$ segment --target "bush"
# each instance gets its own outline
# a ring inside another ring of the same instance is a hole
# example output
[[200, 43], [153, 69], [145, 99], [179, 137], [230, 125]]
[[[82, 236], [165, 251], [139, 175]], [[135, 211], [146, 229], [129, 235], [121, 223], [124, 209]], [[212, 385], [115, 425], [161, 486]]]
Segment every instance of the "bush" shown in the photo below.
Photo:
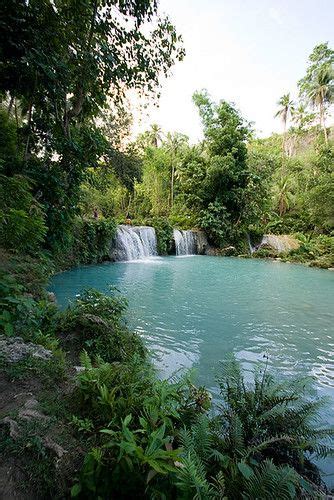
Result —
[[156, 217], [148, 221], [148, 224], [152, 225], [155, 229], [157, 238], [157, 249], [159, 255], [165, 255], [171, 252], [171, 248], [173, 235], [173, 228], [167, 218], [162, 218]]
[[85, 370], [78, 375], [79, 411], [90, 421], [94, 422], [97, 442], [100, 446], [94, 448], [86, 457], [79, 483], [72, 490], [74, 496], [88, 497], [92, 495], [108, 498], [111, 492], [119, 498], [131, 498], [135, 493], [141, 497], [160, 492], [171, 499], [174, 488], [171, 474], [177, 470], [176, 462], [181, 458], [175, 442], [178, 430], [193, 421], [196, 415], [208, 408], [208, 393], [196, 388], [185, 379], [174, 383], [158, 379], [151, 365], [136, 356], [126, 363], [106, 363], [99, 359], [94, 367], [87, 353], [81, 356]]
[[58, 312], [56, 306], [45, 299], [35, 300], [31, 294], [26, 294], [23, 286], [17, 283], [14, 277], [2, 272], [0, 275], [0, 303], [1, 307], [0, 322], [0, 332], [8, 336], [21, 336], [24, 340], [34, 342], [52, 350], [56, 350], [58, 346], [58, 341], [55, 335], [55, 331], [58, 318]]
[[[323, 399], [311, 400], [306, 393], [305, 380], [295, 383], [276, 383], [265, 367], [254, 374], [254, 383], [247, 383], [238, 363], [234, 360], [224, 363], [222, 375], [218, 380], [222, 398], [213, 415], [207, 413], [210, 399], [207, 392], [183, 381], [176, 383], [158, 380], [151, 368], [134, 358], [125, 364], [106, 363], [99, 359], [95, 367], [86, 353], [82, 358], [85, 370], [78, 375], [82, 410], [86, 419], [95, 424], [95, 446], [86, 457], [79, 481], [72, 489], [72, 496], [83, 498], [98, 497], [105, 500], [112, 494], [120, 498], [129, 498], [135, 495], [145, 498], [232, 498], [239, 499], [274, 498], [291, 499], [302, 496], [311, 497], [324, 492], [317, 467], [311, 463], [311, 457], [325, 457], [330, 451], [328, 440], [332, 430], [316, 428], [320, 408], [324, 405]], [[90, 425], [86, 432], [93, 434]]]
[[31, 193], [31, 186], [27, 178], [17, 175], [13, 177], [7, 177], [0, 174], [0, 244], [5, 248], [13, 250], [20, 253], [34, 253], [38, 251], [43, 243], [46, 235], [45, 215], [42, 210], [41, 206], [34, 198]]
[[334, 267], [334, 237], [321, 234], [319, 235], [310, 235], [306, 236], [302, 234], [296, 234], [297, 237], [301, 243], [299, 248], [289, 253], [288, 260], [305, 263], [309, 263], [311, 266], [324, 267], [322, 268]]
[[69, 306], [63, 314], [58, 327], [58, 331], [66, 342], [72, 343], [77, 353], [85, 349], [93, 356], [101, 356], [104, 360], [109, 362], [116, 361], [120, 362], [129, 359], [135, 354], [144, 357], [146, 352], [142, 341], [139, 336], [127, 329], [123, 316], [127, 306], [125, 299], [117, 296], [114, 289], [111, 289], [111, 295], [105, 295], [93, 289], [90, 289], [83, 292], [74, 303]]
[[73, 252], [77, 257], [81, 263], [100, 262], [108, 258], [111, 243], [116, 233], [116, 224], [113, 219], [101, 219], [93, 220], [86, 219], [80, 220], [79, 218], [74, 229], [74, 245]]

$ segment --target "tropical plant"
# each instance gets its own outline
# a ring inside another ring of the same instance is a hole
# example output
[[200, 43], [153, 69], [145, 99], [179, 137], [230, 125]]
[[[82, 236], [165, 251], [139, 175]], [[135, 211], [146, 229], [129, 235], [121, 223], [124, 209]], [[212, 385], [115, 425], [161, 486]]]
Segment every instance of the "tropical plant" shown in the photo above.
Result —
[[9, 177], [0, 174], [0, 245], [11, 250], [23, 253], [33, 253], [37, 251], [44, 241], [47, 229], [45, 223], [45, 215], [41, 206], [35, 199], [32, 194], [32, 187], [29, 178], [17, 175]]
[[289, 176], [284, 176], [279, 179], [274, 187], [275, 192], [274, 193], [275, 199], [275, 203], [279, 213], [279, 216], [282, 217], [290, 208], [293, 197], [291, 190], [291, 180]]
[[291, 98], [289, 93], [282, 95], [277, 104], [279, 108], [274, 116], [281, 118], [283, 125], [282, 148], [284, 154], [286, 154], [286, 142], [287, 126], [289, 119], [293, 116], [294, 108], [294, 103]]
[[78, 353], [83, 349], [87, 349], [94, 356], [103, 356], [104, 361], [124, 361], [131, 358], [135, 353], [139, 356], [144, 356], [146, 351], [140, 338], [127, 328], [124, 321], [123, 314], [127, 305], [125, 300], [117, 295], [115, 290], [111, 288], [108, 296], [96, 290], [90, 289], [84, 291], [63, 313], [59, 323], [58, 330], [65, 342], [70, 342]]
[[314, 108], [318, 108], [320, 126], [323, 130], [325, 143], [328, 144], [328, 137], [325, 122], [326, 108], [333, 103], [334, 95], [334, 72], [333, 68], [334, 62], [334, 50], [328, 47], [328, 42], [315, 46], [309, 58], [308, 65], [305, 77], [301, 79], [298, 83], [300, 95], [309, 102]]
[[334, 72], [333, 65], [327, 64], [321, 66], [317, 72], [313, 81], [311, 82], [307, 91], [307, 96], [313, 108], [318, 108], [319, 116], [319, 123], [324, 133], [325, 143], [328, 144], [328, 136], [325, 121], [326, 107], [327, 107], [334, 102]]
[[307, 397], [307, 388], [310, 384], [305, 379], [294, 382], [288, 381], [275, 382], [273, 376], [267, 372], [267, 363], [261, 372], [255, 372], [253, 385], [246, 381], [239, 364], [234, 359], [223, 364], [223, 375], [219, 380], [220, 389], [223, 400], [219, 415], [214, 421], [215, 445], [221, 455], [230, 480], [231, 493], [240, 471], [247, 480], [253, 475], [252, 468], [257, 468], [263, 460], [271, 459], [276, 466], [287, 465], [299, 474], [299, 486], [309, 491], [312, 483], [321, 484], [319, 472], [310, 460], [314, 457], [321, 457], [332, 451], [329, 444], [333, 434], [332, 429], [320, 428], [315, 427], [319, 410], [327, 403], [325, 399], [311, 400]]

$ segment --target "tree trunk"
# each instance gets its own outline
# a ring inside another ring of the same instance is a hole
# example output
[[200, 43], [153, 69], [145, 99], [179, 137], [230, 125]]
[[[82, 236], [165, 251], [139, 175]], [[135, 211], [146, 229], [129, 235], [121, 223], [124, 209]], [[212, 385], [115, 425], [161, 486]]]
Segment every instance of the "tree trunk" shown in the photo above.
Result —
[[319, 106], [320, 110], [320, 126], [323, 128], [325, 140], [326, 145], [328, 145], [328, 138], [327, 131], [325, 123], [324, 113], [323, 94], [323, 92], [321, 92], [321, 100]]
[[32, 102], [29, 103], [28, 118], [28, 134], [25, 148], [24, 157], [24, 161], [27, 161], [28, 157], [29, 148], [30, 138], [30, 131], [32, 116]]
[[8, 112], [8, 116], [10, 115], [14, 100], [14, 96], [11, 96], [7, 112]]
[[172, 164], [171, 181], [171, 208], [173, 208], [174, 192], [174, 177], [175, 173], [174, 160]]
[[285, 174], [285, 164], [286, 146], [286, 129], [287, 121], [285, 118], [284, 123], [283, 137], [282, 144], [282, 176], [286, 175]]

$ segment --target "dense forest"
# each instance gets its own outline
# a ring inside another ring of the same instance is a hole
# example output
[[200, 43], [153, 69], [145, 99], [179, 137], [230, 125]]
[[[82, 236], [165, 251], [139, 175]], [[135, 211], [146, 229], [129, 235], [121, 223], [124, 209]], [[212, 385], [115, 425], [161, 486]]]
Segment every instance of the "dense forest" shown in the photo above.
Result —
[[[324, 401], [304, 399], [306, 389], [304, 380], [295, 385], [276, 383], [265, 365], [249, 386], [236, 360], [227, 362], [218, 384], [224, 404], [210, 413], [211, 397], [204, 387], [196, 387], [189, 378], [171, 382], [158, 380], [142, 340], [125, 326], [126, 301], [113, 291], [108, 296], [89, 289], [63, 312], [58, 309], [44, 288], [50, 274], [83, 263], [103, 262], [118, 224], [130, 218], [133, 224], [151, 224], [157, 231], [159, 254], [170, 252], [173, 228], [204, 230], [217, 255], [232, 252], [249, 258], [247, 235], [255, 244], [266, 233], [294, 235], [300, 242], [299, 249], [282, 258], [325, 268], [334, 267], [334, 128], [328, 125], [334, 98], [334, 50], [325, 42], [314, 47], [298, 83], [299, 97], [295, 102], [288, 92], [278, 100], [276, 118], [282, 122], [282, 133], [257, 139], [252, 125], [243, 118], [236, 104], [225, 101], [214, 102], [206, 90], [194, 90], [193, 99], [203, 126], [203, 141], [192, 145], [185, 134], [164, 132], [157, 123], [134, 139], [129, 93], [133, 91], [142, 102], [158, 101], [161, 83], [171, 72], [173, 64], [186, 56], [181, 36], [168, 18], [160, 16], [155, 0], [13, 0], [0, 6], [0, 340], [4, 348], [21, 341], [42, 348], [42, 360], [31, 355], [14, 363], [0, 355], [3, 398], [13, 401], [15, 394], [30, 390], [39, 402], [36, 419], [25, 419], [14, 404], [1, 407], [0, 452], [11, 458], [7, 465], [1, 460], [1, 471], [18, 470], [11, 493], [26, 489], [37, 498], [152, 498], [318, 498], [327, 491], [312, 458], [327, 456], [329, 430], [317, 427], [317, 414]], [[276, 256], [274, 252], [263, 248], [254, 257]]]

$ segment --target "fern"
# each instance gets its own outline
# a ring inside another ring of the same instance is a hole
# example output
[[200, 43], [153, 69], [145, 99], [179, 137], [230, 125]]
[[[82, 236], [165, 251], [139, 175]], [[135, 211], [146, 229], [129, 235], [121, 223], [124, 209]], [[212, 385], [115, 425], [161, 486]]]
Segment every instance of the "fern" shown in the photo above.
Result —
[[250, 478], [245, 483], [245, 488], [243, 498], [248, 499], [273, 499], [288, 500], [296, 498], [296, 488], [299, 483], [299, 475], [291, 468], [287, 466], [276, 466], [270, 460], [266, 460]]

